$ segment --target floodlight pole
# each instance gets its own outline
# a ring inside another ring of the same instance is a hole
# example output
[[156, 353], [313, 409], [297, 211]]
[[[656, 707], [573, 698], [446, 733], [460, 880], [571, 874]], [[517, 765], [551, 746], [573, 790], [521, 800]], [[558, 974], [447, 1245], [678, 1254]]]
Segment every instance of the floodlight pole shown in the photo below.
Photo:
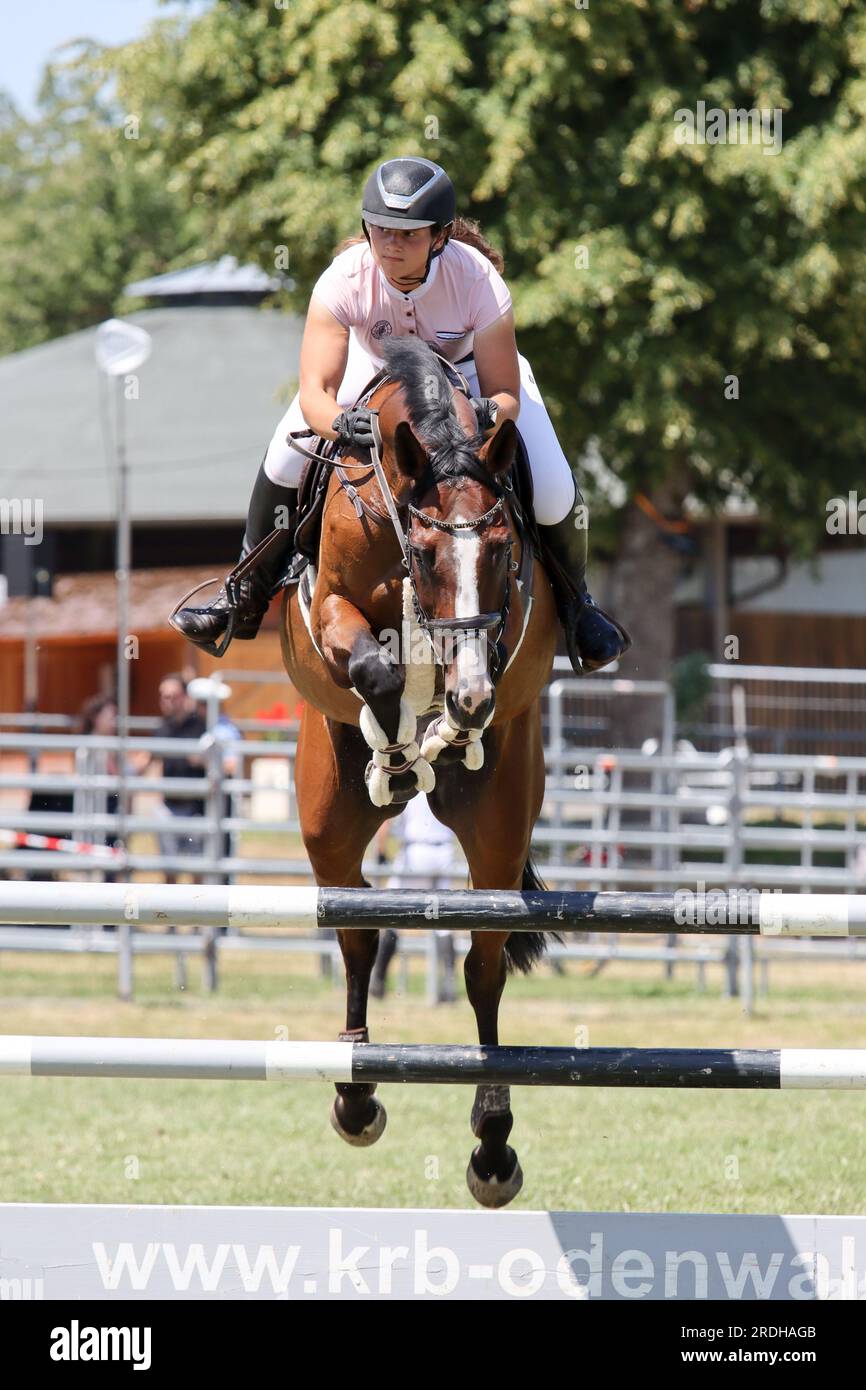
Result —
[[131, 557], [131, 529], [128, 499], [128, 465], [125, 440], [123, 378], [115, 377], [116, 434], [117, 506], [116, 531], [116, 592], [117, 614], [116, 675], [118, 750], [118, 802], [117, 813], [118, 837], [125, 848], [126, 842], [127, 794], [127, 763], [130, 705], [130, 655], [127, 649], [127, 640], [129, 633], [129, 604]]
[[[95, 348], [97, 364], [104, 374], [115, 381], [113, 447], [117, 487], [116, 544], [115, 560], [117, 624], [116, 663], [117, 741], [117, 805], [116, 822], [117, 836], [125, 851], [128, 814], [127, 763], [130, 709], [130, 662], [137, 653], [129, 651], [131, 544], [131, 525], [128, 495], [128, 471], [125, 434], [125, 401], [124, 380], [146, 360], [151, 350], [150, 334], [137, 326], [112, 318], [97, 329]], [[120, 926], [118, 946], [118, 992], [121, 999], [132, 998], [132, 922]], [[128, 876], [128, 861], [123, 877]]]

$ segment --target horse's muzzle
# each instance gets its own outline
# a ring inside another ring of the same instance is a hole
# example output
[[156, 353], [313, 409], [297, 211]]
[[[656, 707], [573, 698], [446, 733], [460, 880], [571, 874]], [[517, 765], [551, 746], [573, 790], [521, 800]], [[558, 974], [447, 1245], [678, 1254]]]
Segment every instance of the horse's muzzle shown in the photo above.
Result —
[[471, 684], [457, 684], [455, 688], [446, 691], [445, 703], [449, 718], [453, 725], [465, 731], [484, 728], [492, 714], [495, 701], [495, 691], [491, 681], [486, 677], [480, 681], [476, 681]]

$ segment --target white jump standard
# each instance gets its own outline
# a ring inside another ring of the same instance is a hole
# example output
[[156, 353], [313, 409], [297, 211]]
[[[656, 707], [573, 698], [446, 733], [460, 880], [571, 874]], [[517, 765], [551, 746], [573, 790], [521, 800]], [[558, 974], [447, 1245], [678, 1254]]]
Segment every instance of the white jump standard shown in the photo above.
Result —
[[133, 1078], [269, 1081], [315, 1080], [336, 1083], [393, 1083], [719, 1089], [866, 1089], [866, 1049], [778, 1049], [594, 1048], [381, 1044], [350, 1042], [278, 1042], [94, 1037], [0, 1036], [0, 1076]]
[[228, 927], [259, 929], [271, 927], [426, 930], [563, 932], [588, 930], [633, 933], [866, 937], [866, 895], [777, 893], [748, 890], [658, 893], [567, 891], [448, 890], [438, 892], [304, 887], [72, 883], [4, 883], [0, 884], [0, 924], [39, 924]]

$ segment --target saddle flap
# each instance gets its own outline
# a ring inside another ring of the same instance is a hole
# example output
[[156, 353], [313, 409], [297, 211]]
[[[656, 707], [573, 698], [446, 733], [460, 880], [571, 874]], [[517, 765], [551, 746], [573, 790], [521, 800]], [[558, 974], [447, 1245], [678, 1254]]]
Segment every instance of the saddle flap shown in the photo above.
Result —
[[298, 512], [294, 543], [294, 552], [314, 562], [317, 556], [322, 514], [333, 460], [318, 452], [324, 447], [325, 441], [318, 440], [315, 447], [318, 457], [308, 462], [302, 474], [299, 485]]

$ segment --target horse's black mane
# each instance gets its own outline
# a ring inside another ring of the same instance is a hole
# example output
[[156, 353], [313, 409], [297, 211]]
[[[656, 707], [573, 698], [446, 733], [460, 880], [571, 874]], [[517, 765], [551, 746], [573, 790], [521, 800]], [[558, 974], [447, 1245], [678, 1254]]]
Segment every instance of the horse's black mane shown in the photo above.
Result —
[[410, 336], [389, 339], [382, 348], [388, 374], [402, 385], [413, 429], [427, 450], [433, 482], [468, 476], [489, 486], [494, 481], [476, 455], [483, 441], [479, 433], [467, 436], [453, 409], [451, 385], [444, 366], [428, 343]]

